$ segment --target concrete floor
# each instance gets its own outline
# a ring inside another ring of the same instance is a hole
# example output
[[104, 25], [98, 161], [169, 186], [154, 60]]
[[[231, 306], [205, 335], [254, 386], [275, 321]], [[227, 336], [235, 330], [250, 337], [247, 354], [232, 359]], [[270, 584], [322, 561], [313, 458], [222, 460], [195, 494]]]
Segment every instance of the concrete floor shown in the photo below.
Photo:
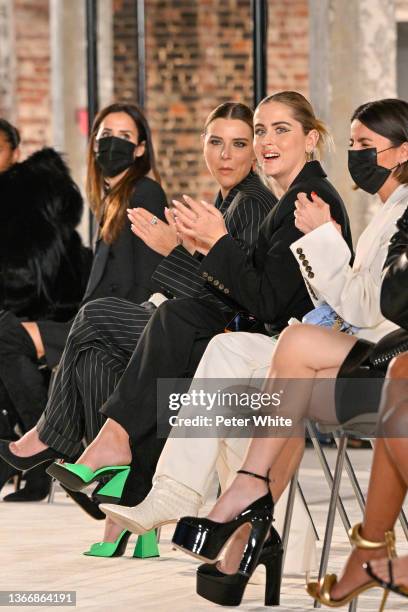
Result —
[[[132, 557], [135, 538], [130, 540], [125, 556], [115, 559], [101, 559], [80, 555], [91, 543], [101, 539], [101, 523], [90, 519], [73, 504], [62, 491], [58, 489], [53, 505], [43, 502], [27, 504], [8, 504], [0, 502], [1, 539], [0, 544], [0, 590], [76, 590], [77, 609], [84, 610], [146, 611], [167, 610], [174, 612], [198, 612], [215, 609], [214, 605], [195, 595], [195, 560], [171, 548], [170, 543], [173, 530], [171, 526], [163, 529], [160, 543], [161, 557], [141, 560]], [[320, 537], [323, 533], [328, 502], [328, 490], [313, 451], [308, 450], [302, 464], [300, 480]], [[305, 576], [284, 576], [279, 611], [301, 611], [313, 609], [313, 604], [304, 591]], [[350, 548], [343, 527], [337, 517], [329, 570], [338, 573]], [[263, 577], [249, 585], [240, 609], [254, 611], [265, 609], [263, 605]], [[358, 450], [350, 452], [360, 480], [366, 488], [371, 451]], [[352, 523], [360, 520], [361, 515], [345, 475], [342, 495]], [[374, 590], [359, 599], [358, 611], [378, 611], [381, 591]], [[386, 608], [388, 612], [408, 610], [408, 600], [392, 595]], [[398, 538], [400, 554], [408, 554], [408, 546], [399, 529]], [[31, 610], [57, 609], [57, 606], [30, 606]], [[329, 450], [330, 462], [334, 461], [334, 452]], [[2, 496], [10, 490], [9, 484], [2, 492]]]

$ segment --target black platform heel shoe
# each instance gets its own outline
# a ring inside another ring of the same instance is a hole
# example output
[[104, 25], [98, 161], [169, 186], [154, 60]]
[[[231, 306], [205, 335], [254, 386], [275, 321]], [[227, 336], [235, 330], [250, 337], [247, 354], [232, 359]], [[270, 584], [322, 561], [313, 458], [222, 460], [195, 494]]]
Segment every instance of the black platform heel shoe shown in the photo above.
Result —
[[62, 458], [66, 459], [66, 457], [51, 448], [49, 448], [28, 457], [21, 457], [13, 453], [9, 447], [11, 441], [2, 439], [0, 442], [0, 457], [9, 464], [20, 471], [27, 471], [47, 461]]
[[[273, 519], [274, 504], [270, 491], [266, 495], [257, 499], [230, 521], [221, 523], [206, 518], [194, 517], [183, 517], [178, 522], [173, 537], [172, 542], [176, 547], [201, 560], [215, 562], [218, 558], [222, 550], [233, 535], [241, 526], [250, 523], [251, 531], [246, 550], [249, 566], [255, 564], [261, 552], [263, 544], [266, 538]], [[237, 472], [246, 474], [262, 480], [269, 484], [269, 478], [243, 470]]]
[[[248, 572], [248, 561], [245, 549], [238, 572], [234, 574], [226, 574], [222, 572], [213, 564], [203, 564], [197, 569], [196, 584], [196, 593], [206, 599], [219, 605], [232, 606], [240, 605], [247, 584], [251, 576]], [[276, 531], [272, 526], [270, 536], [266, 540], [253, 570], [259, 565], [264, 565], [266, 570], [265, 599], [265, 606], [278, 606], [280, 602], [280, 591], [282, 572], [283, 549], [281, 539]]]

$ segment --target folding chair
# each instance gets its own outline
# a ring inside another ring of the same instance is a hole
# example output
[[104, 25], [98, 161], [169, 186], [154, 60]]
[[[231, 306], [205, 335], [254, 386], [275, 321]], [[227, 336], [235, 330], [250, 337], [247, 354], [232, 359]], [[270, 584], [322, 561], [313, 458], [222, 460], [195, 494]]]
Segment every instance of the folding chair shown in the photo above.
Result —
[[[307, 428], [317, 455], [322, 466], [327, 481], [331, 490], [331, 493], [326, 526], [319, 572], [319, 580], [326, 574], [331, 546], [333, 533], [336, 509], [336, 507], [347, 533], [350, 527], [350, 523], [342, 501], [340, 495], [340, 486], [344, 465], [349, 478], [354, 492], [362, 512], [364, 512], [365, 506], [365, 499], [347, 451], [348, 434], [356, 433], [352, 426], [348, 426], [346, 431], [341, 431], [337, 430], [333, 431], [334, 438], [337, 446], [337, 454], [334, 474], [332, 475], [325, 455], [317, 435], [316, 425], [307, 421]], [[404, 512], [402, 511], [399, 518], [403, 531], [408, 540], [408, 523]], [[349, 612], [355, 612], [357, 609], [357, 597], [349, 604]], [[319, 602], [315, 602], [315, 607], [320, 607]]]

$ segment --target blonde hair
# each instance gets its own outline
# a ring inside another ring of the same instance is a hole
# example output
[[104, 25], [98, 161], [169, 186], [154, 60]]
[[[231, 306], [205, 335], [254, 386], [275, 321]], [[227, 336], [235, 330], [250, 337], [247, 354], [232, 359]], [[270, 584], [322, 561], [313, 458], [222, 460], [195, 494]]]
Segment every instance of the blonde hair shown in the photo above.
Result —
[[325, 149], [332, 149], [334, 145], [333, 139], [326, 124], [321, 120], [317, 118], [310, 102], [301, 94], [295, 91], [282, 91], [266, 97], [259, 103], [257, 109], [263, 105], [272, 102], [277, 102], [285, 105], [291, 109], [294, 119], [301, 124], [305, 135], [306, 135], [312, 130], [316, 130], [320, 136], [317, 144], [317, 149], [319, 154], [319, 158], [322, 157]]

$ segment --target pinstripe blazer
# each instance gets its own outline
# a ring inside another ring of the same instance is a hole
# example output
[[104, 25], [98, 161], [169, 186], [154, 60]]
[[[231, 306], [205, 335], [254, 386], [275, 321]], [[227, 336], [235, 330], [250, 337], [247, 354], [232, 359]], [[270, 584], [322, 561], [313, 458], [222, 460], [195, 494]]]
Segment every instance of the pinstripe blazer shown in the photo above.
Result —
[[[223, 214], [228, 232], [235, 241], [248, 255], [257, 241], [259, 229], [263, 221], [275, 205], [277, 200], [273, 193], [265, 186], [257, 175], [252, 172], [229, 192], [225, 200], [218, 194], [215, 205]], [[223, 310], [231, 310], [231, 307], [205, 287], [206, 283], [199, 271], [200, 265], [203, 258], [201, 255], [193, 256], [180, 245], [161, 261], [153, 274], [152, 279], [168, 297], [193, 297], [206, 299], [215, 303]]]

